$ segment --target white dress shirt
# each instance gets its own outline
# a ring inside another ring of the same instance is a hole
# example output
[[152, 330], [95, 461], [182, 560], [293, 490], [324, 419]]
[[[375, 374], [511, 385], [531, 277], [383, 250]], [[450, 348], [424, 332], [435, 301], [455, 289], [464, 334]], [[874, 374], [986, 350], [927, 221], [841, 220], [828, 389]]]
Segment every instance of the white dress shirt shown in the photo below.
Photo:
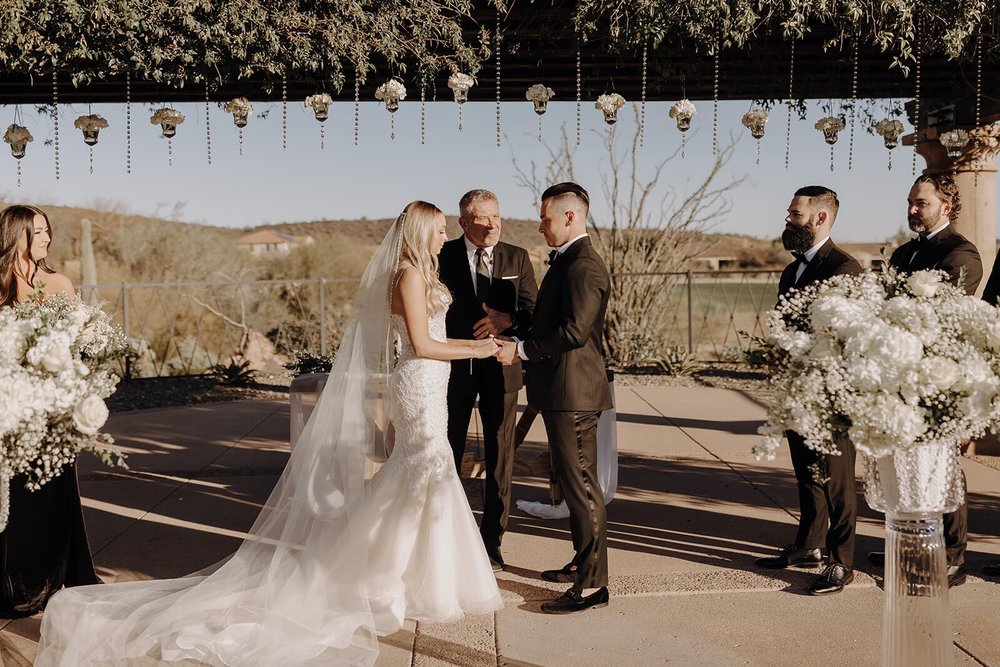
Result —
[[[472, 243], [467, 236], [462, 235], [464, 240], [470, 267], [470, 274], [474, 289], [478, 297], [477, 266], [476, 253], [479, 247]], [[492, 257], [495, 245], [484, 248], [485, 252], [485, 260], [491, 276], [493, 272], [493, 259]]]

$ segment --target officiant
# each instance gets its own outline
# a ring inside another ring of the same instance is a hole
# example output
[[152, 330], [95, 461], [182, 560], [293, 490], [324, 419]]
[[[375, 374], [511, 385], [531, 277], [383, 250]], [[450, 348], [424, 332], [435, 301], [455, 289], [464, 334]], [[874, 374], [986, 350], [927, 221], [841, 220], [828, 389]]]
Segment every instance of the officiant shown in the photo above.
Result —
[[[537, 290], [533, 267], [526, 249], [500, 241], [502, 222], [497, 196], [488, 190], [476, 189], [466, 193], [459, 202], [460, 224], [464, 235], [445, 243], [439, 256], [440, 278], [454, 298], [446, 317], [447, 337], [457, 339], [525, 335], [530, 327]], [[459, 474], [465, 449], [471, 414], [478, 397], [486, 466], [484, 509], [480, 531], [494, 571], [504, 568], [501, 546], [510, 511], [517, 398], [523, 384], [521, 366], [504, 367], [494, 358], [453, 361], [448, 389], [448, 435]]]

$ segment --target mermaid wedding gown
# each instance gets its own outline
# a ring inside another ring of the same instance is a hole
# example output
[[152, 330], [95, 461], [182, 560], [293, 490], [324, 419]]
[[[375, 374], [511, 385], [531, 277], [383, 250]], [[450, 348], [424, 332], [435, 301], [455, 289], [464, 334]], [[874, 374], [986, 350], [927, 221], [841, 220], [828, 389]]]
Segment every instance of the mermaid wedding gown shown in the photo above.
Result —
[[[45, 612], [36, 666], [142, 665], [185, 660], [211, 665], [275, 667], [285, 665], [371, 665], [377, 656], [377, 637], [399, 631], [405, 618], [438, 622], [454, 621], [466, 613], [487, 614], [502, 606], [497, 585], [455, 466], [446, 434], [447, 420], [446, 393], [451, 363], [415, 357], [400, 315], [388, 318], [401, 341], [401, 354], [389, 378], [390, 416], [395, 432], [395, 445], [386, 462], [351, 501], [351, 480], [335, 479], [343, 472], [319, 466], [307, 447], [298, 450], [303, 438], [317, 439], [317, 426], [311, 418], [275, 490], [247, 540], [231, 558], [207, 571], [183, 578], [80, 587], [61, 591], [51, 600]], [[429, 328], [432, 338], [445, 341], [445, 314], [430, 317]], [[326, 406], [344, 410], [343, 420], [360, 407], [341, 396]], [[327, 392], [338, 390], [328, 387], [315, 411], [323, 410]], [[344, 446], [336, 440], [324, 447]]]

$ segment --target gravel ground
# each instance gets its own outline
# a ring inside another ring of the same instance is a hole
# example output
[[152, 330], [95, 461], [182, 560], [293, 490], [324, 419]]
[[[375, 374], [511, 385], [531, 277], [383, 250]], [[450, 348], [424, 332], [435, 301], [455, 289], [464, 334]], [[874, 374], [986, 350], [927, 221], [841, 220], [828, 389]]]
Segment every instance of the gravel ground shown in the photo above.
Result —
[[238, 400], [287, 397], [291, 376], [281, 375], [259, 375], [254, 383], [247, 386], [237, 386], [222, 384], [214, 377], [209, 375], [125, 379], [120, 382], [116, 392], [107, 401], [109, 409], [113, 412]]
[[720, 362], [706, 365], [689, 376], [682, 377], [666, 375], [651, 369], [632, 369], [615, 373], [615, 382], [622, 386], [706, 386], [729, 389], [745, 392], [754, 399], [764, 404], [768, 402], [772, 393], [768, 381], [768, 373], [750, 367], [744, 364]]

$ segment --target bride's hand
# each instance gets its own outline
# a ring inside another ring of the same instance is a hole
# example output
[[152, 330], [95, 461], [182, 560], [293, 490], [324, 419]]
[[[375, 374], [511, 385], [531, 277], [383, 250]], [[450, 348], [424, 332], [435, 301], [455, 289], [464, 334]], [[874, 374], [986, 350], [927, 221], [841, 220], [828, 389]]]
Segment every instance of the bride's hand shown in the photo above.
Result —
[[473, 358], [482, 359], [494, 356], [500, 346], [491, 335], [488, 339], [476, 340], [469, 341], [473, 351]]

